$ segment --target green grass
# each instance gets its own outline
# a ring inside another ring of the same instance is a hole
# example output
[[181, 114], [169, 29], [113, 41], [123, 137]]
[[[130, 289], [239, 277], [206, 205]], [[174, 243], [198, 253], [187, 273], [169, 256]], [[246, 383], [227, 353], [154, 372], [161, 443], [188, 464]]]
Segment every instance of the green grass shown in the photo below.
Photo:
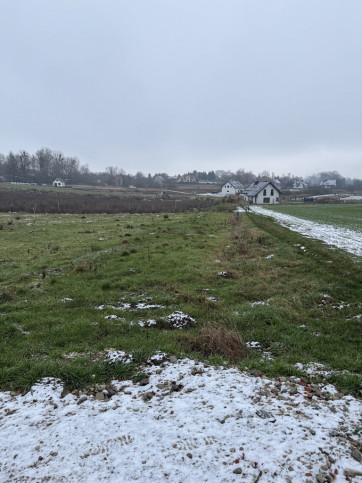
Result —
[[[198, 327], [209, 321], [237, 330], [245, 341], [257, 341], [274, 356], [273, 360], [264, 360], [256, 350], [249, 350], [246, 358], [238, 362], [240, 368], [257, 368], [269, 375], [299, 374], [294, 363], [320, 362], [335, 370], [349, 372], [334, 376], [335, 383], [347, 392], [358, 393], [361, 369], [361, 320], [356, 317], [362, 313], [360, 297], [361, 275], [360, 261], [339, 250], [330, 250], [321, 242], [307, 239], [276, 224], [266, 217], [243, 214], [238, 216], [220, 212], [194, 213], [189, 214], [149, 215], [55, 215], [1, 214], [0, 277], [0, 388], [24, 390], [44, 376], [61, 377], [70, 387], [136, 375], [138, 364], [110, 366], [104, 362], [104, 351], [111, 348], [132, 352], [139, 363], [158, 350], [180, 355], [202, 357], [189, 351], [186, 333], [180, 338], [180, 331], [154, 328], [138, 327], [137, 322], [151, 318], [160, 321], [175, 310], [182, 310], [198, 320], [196, 326], [187, 333], [197, 336]], [[162, 308], [137, 310], [134, 304], [148, 297]], [[131, 309], [121, 311], [111, 308], [120, 303], [132, 303]], [[217, 364], [228, 359], [217, 354], [210, 358]], [[306, 253], [297, 248], [297, 243], [304, 243]], [[105, 319], [105, 315], [118, 315], [120, 319]], [[229, 273], [227, 279], [218, 275], [222, 271]], [[343, 301], [344, 309], [333, 308]], [[323, 294], [330, 296], [323, 306]], [[76, 358], [68, 358], [70, 353], [78, 353]], [[220, 302], [211, 301], [208, 297], [216, 297]], [[252, 306], [253, 301], [266, 303]], [[96, 309], [104, 304], [104, 310]]]
[[362, 204], [316, 204], [291, 205], [275, 205], [269, 206], [263, 205], [263, 207], [278, 212], [308, 220], [315, 222], [346, 228], [357, 231], [362, 232]]

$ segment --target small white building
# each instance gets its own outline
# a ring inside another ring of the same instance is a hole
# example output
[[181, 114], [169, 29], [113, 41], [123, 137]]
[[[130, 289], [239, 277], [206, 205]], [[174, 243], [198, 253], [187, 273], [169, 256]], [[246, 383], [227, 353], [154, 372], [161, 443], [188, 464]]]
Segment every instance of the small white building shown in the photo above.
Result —
[[53, 186], [56, 187], [65, 187], [65, 183], [66, 184], [64, 179], [57, 177], [59, 178], [56, 178], [53, 182]]
[[293, 190], [303, 190], [307, 188], [308, 188], [308, 183], [306, 182], [302, 179], [296, 179], [293, 184]]
[[272, 204], [279, 203], [280, 191], [272, 182], [268, 181], [254, 181], [247, 189], [242, 192], [243, 197], [251, 204]]
[[222, 195], [225, 196], [237, 195], [241, 193], [243, 189], [243, 188], [242, 184], [238, 181], [234, 180], [232, 181], [228, 181], [222, 186], [221, 191]]
[[327, 189], [336, 188], [337, 182], [336, 180], [324, 180], [320, 182], [320, 186], [322, 186]]

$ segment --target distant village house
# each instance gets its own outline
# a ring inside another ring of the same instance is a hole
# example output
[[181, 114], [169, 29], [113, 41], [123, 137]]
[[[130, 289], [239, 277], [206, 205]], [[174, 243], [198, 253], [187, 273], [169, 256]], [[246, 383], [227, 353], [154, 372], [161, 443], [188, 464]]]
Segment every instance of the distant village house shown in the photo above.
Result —
[[237, 195], [241, 193], [243, 189], [243, 187], [239, 181], [228, 181], [222, 186], [221, 191], [223, 196], [226, 196]]
[[53, 182], [53, 186], [56, 187], [65, 187], [65, 183], [66, 184], [64, 179], [57, 177], [59, 178], [56, 178]]
[[179, 183], [197, 183], [197, 180], [195, 176], [191, 175], [187, 174], [189, 175], [184, 175], [180, 177], [177, 181]]
[[322, 186], [327, 189], [336, 188], [337, 184], [337, 180], [333, 179], [335, 180], [324, 180], [320, 182], [320, 186]]
[[303, 190], [307, 188], [308, 188], [308, 183], [306, 182], [302, 179], [296, 179], [293, 184], [293, 190]]
[[242, 191], [242, 194], [245, 200], [246, 200], [251, 204], [272, 204], [279, 203], [280, 191], [272, 182], [268, 181], [254, 181], [248, 188]]

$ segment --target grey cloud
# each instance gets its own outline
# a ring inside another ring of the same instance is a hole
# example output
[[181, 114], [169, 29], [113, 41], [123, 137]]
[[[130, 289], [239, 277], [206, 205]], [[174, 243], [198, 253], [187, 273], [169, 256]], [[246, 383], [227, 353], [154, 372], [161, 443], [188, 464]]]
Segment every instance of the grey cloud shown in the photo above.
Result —
[[25, 148], [32, 150], [45, 145], [77, 156], [95, 170], [115, 163], [127, 171], [157, 171], [182, 172], [185, 166], [191, 169], [252, 169], [264, 163], [264, 169], [307, 174], [317, 169], [329, 169], [332, 161], [344, 175], [362, 177], [362, 69], [361, 58], [362, 4], [357, 0], [342, 3], [334, 0], [304, 1], [199, 0], [178, 2], [162, 0], [115, 1], [62, 1], [30, 0], [26, 2], [0, 0], [2, 27], [0, 34], [1, 89], [0, 152]]

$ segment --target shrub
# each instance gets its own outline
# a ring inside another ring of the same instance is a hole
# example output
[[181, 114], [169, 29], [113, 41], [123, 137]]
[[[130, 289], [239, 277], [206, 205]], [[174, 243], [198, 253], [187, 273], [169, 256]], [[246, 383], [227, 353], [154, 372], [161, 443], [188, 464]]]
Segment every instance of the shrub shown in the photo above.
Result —
[[199, 353], [205, 356], [216, 355], [224, 356], [233, 361], [238, 361], [246, 357], [247, 353], [247, 348], [240, 335], [236, 330], [227, 329], [227, 328], [213, 322], [207, 322], [204, 327], [201, 328], [196, 335], [183, 335], [180, 341], [186, 344], [189, 350]]

